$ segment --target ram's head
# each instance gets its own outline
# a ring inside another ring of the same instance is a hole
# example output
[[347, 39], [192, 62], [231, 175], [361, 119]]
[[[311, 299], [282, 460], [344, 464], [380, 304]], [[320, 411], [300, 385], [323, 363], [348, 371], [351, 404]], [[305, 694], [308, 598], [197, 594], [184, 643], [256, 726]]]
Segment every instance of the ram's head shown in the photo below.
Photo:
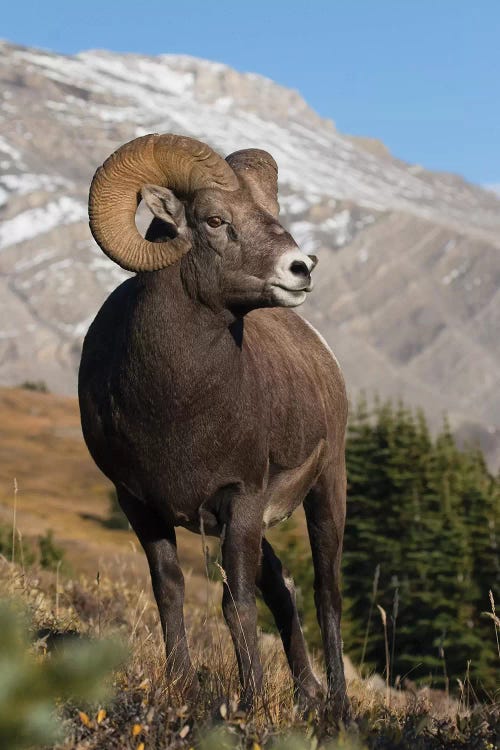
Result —
[[[127, 143], [110, 156], [97, 171], [92, 183], [89, 200], [90, 227], [96, 240], [104, 252], [122, 267], [137, 272], [159, 270], [175, 263], [188, 253], [190, 265], [214, 278], [224, 306], [248, 309], [264, 306], [295, 306], [301, 304], [312, 287], [311, 274], [317, 258], [304, 254], [278, 220], [279, 207], [277, 199], [277, 165], [268, 152], [255, 149], [238, 151], [223, 159], [205, 144], [190, 138], [174, 135], [147, 135]], [[135, 225], [135, 213], [142, 198], [155, 217], [144, 239]]]

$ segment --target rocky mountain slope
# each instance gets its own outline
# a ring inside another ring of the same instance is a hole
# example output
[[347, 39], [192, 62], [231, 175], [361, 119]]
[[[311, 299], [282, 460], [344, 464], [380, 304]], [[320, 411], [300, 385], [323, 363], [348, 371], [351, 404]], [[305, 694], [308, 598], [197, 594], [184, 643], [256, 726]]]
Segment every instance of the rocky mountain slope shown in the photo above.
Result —
[[279, 163], [282, 219], [305, 249], [319, 254], [316, 290], [302, 311], [322, 332], [341, 361], [352, 396], [362, 389], [420, 404], [437, 422], [445, 409], [462, 436], [479, 438], [493, 462], [500, 457], [500, 201], [494, 193], [469, 184], [454, 175], [433, 173], [394, 159], [379, 142], [340, 135], [332, 123], [317, 116], [297, 94], [259, 76], [238, 73], [223, 65], [181, 56], [150, 57], [93, 51], [69, 57], [0, 42], [0, 383], [15, 384], [28, 379], [44, 379], [54, 392], [74, 393], [81, 340], [101, 301], [126, 275], [95, 247], [87, 227], [86, 204], [88, 186], [96, 166], [122, 142], [148, 132], [181, 132], [207, 141], [223, 154], [252, 145], [269, 150]]

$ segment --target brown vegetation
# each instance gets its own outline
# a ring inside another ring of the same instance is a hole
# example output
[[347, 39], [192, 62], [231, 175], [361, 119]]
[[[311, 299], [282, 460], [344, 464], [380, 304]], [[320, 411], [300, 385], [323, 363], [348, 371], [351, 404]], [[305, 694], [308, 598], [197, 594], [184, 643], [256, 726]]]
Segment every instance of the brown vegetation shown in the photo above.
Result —
[[[90, 461], [80, 435], [76, 404], [74, 400], [21, 390], [0, 389], [0, 522], [12, 528], [15, 476], [18, 484], [16, 524], [24, 541], [53, 529], [55, 543], [65, 549], [65, 557], [79, 574], [69, 575], [23, 566], [18, 545], [15, 563], [0, 557], [0, 599], [14, 597], [28, 605], [34, 648], [44, 660], [67, 634], [85, 641], [110, 636], [124, 640], [129, 657], [113, 678], [112, 697], [107, 703], [88, 705], [68, 701], [59, 707], [66, 739], [57, 746], [58, 750], [152, 750], [158, 748], [253, 748], [312, 750], [322, 746], [334, 750], [388, 749], [426, 750], [470, 748], [493, 750], [500, 741], [500, 713], [496, 704], [474, 706], [474, 694], [466, 681], [457, 701], [442, 692], [412, 688], [386, 691], [383, 679], [375, 674], [363, 681], [347, 662], [348, 691], [354, 703], [355, 726], [338, 734], [317, 714], [302, 718], [294, 706], [292, 684], [278, 638], [265, 633], [259, 637], [265, 675], [265, 692], [252, 717], [236, 712], [238, 673], [228, 634], [220, 615], [221, 581], [207, 581], [199, 537], [183, 534], [181, 553], [193, 572], [187, 579], [187, 629], [204, 690], [194, 710], [180, 705], [174, 685], [165, 682], [162, 640], [143, 555], [135, 546], [131, 532], [107, 529], [102, 522], [108, 516], [109, 486]], [[301, 534], [300, 524], [294, 528], [294, 534]]]
[[[122, 573], [134, 563], [134, 574], [145, 587], [149, 577], [146, 564], [133, 532], [107, 528], [105, 522], [109, 514], [111, 485], [99, 471], [91, 459], [82, 438], [76, 399], [19, 389], [0, 388], [0, 524], [11, 525], [14, 507], [14, 479], [17, 484], [16, 537], [34, 538], [52, 529], [57, 543], [65, 550], [65, 557], [72, 568], [91, 577], [104, 568]], [[178, 536], [180, 553], [187, 576], [187, 600], [199, 602], [204, 590], [204, 567], [201, 540], [197, 537], [181, 530]]]
[[68, 701], [57, 711], [63, 720], [65, 740], [55, 746], [60, 750], [69, 750], [187, 748], [289, 748], [311, 750], [322, 747], [332, 750], [362, 750], [366, 748], [422, 750], [471, 747], [480, 750], [493, 750], [500, 735], [500, 715], [496, 706], [474, 706], [466, 684], [460, 701], [452, 701], [441, 692], [411, 690], [386, 692], [382, 678], [361, 679], [347, 663], [348, 689], [354, 706], [355, 725], [337, 731], [318, 713], [302, 717], [293, 701], [293, 686], [278, 637], [261, 635], [260, 647], [264, 663], [265, 685], [262, 697], [251, 716], [237, 712], [238, 673], [233, 650], [219, 610], [220, 582], [205, 583], [206, 605], [188, 607], [187, 622], [196, 667], [201, 678], [202, 692], [196, 706], [189, 708], [180, 701], [175, 686], [165, 681], [162, 641], [155, 604], [148, 591], [129, 583], [135, 572], [132, 565], [121, 578], [103, 573], [98, 578], [58, 579], [55, 573], [23, 568], [0, 558], [0, 598], [15, 597], [28, 606], [32, 627], [33, 649], [48, 660], [66, 636], [86, 641], [110, 637], [123, 640], [130, 655], [113, 678], [112, 697], [107, 702], [91, 705]]

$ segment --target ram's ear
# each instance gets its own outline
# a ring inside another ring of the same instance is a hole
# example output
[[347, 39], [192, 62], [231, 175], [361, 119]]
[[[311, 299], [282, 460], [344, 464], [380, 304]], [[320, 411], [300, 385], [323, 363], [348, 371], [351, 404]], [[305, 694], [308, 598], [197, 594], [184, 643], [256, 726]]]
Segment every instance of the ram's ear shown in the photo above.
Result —
[[178, 235], [186, 225], [185, 210], [183, 204], [170, 189], [160, 186], [150, 184], [142, 186], [141, 195], [146, 204], [155, 217], [168, 224], [174, 226]]
[[276, 161], [268, 152], [258, 149], [245, 149], [230, 154], [226, 159], [232, 168], [248, 185], [256, 201], [275, 217], [279, 215], [278, 190], [278, 167]]

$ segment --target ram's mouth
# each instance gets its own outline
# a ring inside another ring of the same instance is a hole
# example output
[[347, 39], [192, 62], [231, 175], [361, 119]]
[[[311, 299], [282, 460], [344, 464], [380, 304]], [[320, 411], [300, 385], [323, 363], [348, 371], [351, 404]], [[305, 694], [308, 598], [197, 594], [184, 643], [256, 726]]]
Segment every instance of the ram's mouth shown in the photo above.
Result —
[[290, 287], [283, 284], [277, 283], [272, 283], [271, 286], [275, 288], [280, 288], [287, 292], [296, 293], [300, 293], [304, 292], [308, 293], [312, 291], [314, 284], [311, 278], [306, 285], [299, 287]]
[[288, 295], [290, 295], [293, 297], [299, 297], [306, 296], [308, 291], [307, 289], [292, 289], [284, 286], [278, 285], [273, 285], [273, 290], [280, 290]]
[[301, 305], [305, 300], [310, 287], [294, 289], [280, 284], [271, 284], [270, 287], [273, 302], [282, 307], [295, 307]]

